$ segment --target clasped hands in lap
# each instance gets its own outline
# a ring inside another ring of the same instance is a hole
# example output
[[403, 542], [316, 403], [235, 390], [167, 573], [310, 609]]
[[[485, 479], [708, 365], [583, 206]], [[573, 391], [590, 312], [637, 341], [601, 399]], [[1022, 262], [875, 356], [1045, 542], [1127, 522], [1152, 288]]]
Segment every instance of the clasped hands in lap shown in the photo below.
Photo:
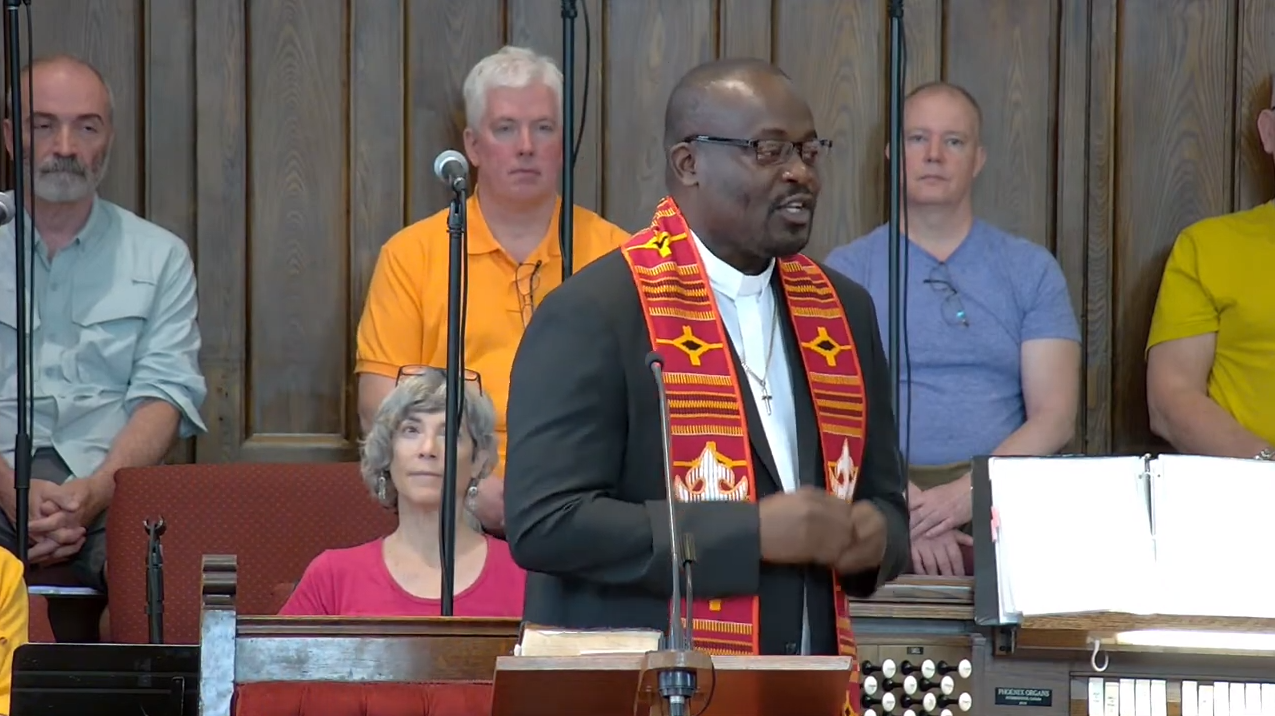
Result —
[[956, 480], [924, 491], [909, 482], [908, 489], [912, 562], [914, 571], [924, 575], [966, 576], [961, 546], [973, 546], [973, 539], [959, 529], [972, 520], [972, 509], [969, 485], [969, 473]]
[[768, 496], [759, 502], [761, 556], [764, 561], [779, 564], [819, 564], [834, 568], [840, 574], [853, 574], [875, 568], [880, 564], [885, 550], [885, 518], [876, 506], [866, 500], [850, 503], [816, 488], [805, 486], [794, 492]]
[[[29, 542], [28, 559], [34, 565], [49, 566], [71, 559], [83, 547], [87, 528], [96, 516], [90, 510], [92, 484], [89, 479], [70, 480], [61, 485], [47, 480], [35, 479], [30, 482], [29, 502], [30, 506], [28, 538]], [[6, 506], [5, 510], [11, 522], [16, 525], [16, 515]]]

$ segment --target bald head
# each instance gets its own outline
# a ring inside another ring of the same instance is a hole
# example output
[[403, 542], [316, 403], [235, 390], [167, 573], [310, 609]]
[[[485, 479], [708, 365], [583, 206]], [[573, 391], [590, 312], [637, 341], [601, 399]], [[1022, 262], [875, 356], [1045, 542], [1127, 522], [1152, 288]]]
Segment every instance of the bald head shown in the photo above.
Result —
[[[113, 119], [115, 104], [113, 92], [103, 75], [92, 65], [74, 56], [67, 54], [58, 54], [36, 59], [21, 69], [21, 79], [23, 86], [22, 105], [27, 105], [27, 85], [34, 76], [38, 85], [47, 82], [70, 87], [71, 89], [90, 95], [95, 95], [105, 107], [104, 118], [109, 121]], [[11, 111], [10, 105], [6, 104], [5, 117], [9, 117]], [[25, 111], [29, 113], [32, 109], [28, 106]]]
[[767, 81], [790, 83], [788, 76], [772, 64], [757, 58], [711, 60], [694, 68], [682, 77], [671, 93], [666, 108], [664, 131], [664, 146], [666, 150], [693, 134], [703, 131], [704, 122], [713, 122], [716, 115], [724, 109], [731, 91], [731, 85], [736, 83], [752, 87]]
[[936, 81], [923, 84], [915, 88], [905, 97], [904, 108], [906, 114], [909, 105], [913, 105], [917, 102], [934, 97], [940, 97], [961, 104], [971, 113], [974, 126], [974, 138], [980, 137], [983, 118], [980, 105], [969, 91], [958, 85], [941, 81]]
[[724, 59], [703, 64], [689, 71], [671, 92], [665, 116], [666, 179], [670, 193], [698, 237], [717, 256], [744, 273], [760, 273], [774, 258], [798, 253], [806, 246], [819, 189], [818, 158], [831, 143], [819, 138], [811, 108], [788, 77], [775, 66], [757, 59]]

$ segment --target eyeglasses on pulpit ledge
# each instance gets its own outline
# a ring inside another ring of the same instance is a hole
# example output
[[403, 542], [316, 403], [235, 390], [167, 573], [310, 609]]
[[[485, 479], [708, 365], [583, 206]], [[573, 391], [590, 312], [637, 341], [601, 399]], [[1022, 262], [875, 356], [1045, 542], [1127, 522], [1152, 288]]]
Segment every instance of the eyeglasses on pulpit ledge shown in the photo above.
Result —
[[993, 647], [981, 671], [980, 716], [1023, 715], [1023, 705], [1038, 716], [1078, 713], [1238, 715], [1275, 713], [1275, 602], [1262, 577], [1244, 577], [1255, 572], [1253, 547], [1262, 543], [1269, 528], [1269, 506], [1275, 498], [1275, 462], [1166, 454], [1119, 456], [997, 457], [976, 459], [972, 468], [974, 514], [988, 517], [974, 522], [976, 622]]

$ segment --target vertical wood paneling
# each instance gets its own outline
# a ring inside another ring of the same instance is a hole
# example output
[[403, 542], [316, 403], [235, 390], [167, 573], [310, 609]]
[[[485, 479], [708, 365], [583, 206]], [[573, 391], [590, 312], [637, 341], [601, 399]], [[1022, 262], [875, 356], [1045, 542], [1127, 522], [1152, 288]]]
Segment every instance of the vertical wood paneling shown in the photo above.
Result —
[[605, 184], [607, 219], [633, 232], [649, 223], [655, 204], [667, 193], [664, 180], [663, 117], [667, 97], [682, 75], [691, 68], [716, 56], [716, 0], [649, 0], [645, 2], [612, 1], [607, 14], [609, 80], [606, 91], [607, 171]]
[[237, 460], [243, 439], [247, 438], [244, 365], [246, 356], [248, 231], [247, 216], [248, 117], [247, 110], [246, 0], [227, 0], [215, 3], [197, 2], [194, 45], [196, 74], [197, 236], [201, 247], [197, 268], [200, 326], [203, 343], [201, 363], [210, 390], [202, 412], [209, 431], [197, 440], [196, 459], [202, 462], [225, 462]]
[[[602, 211], [602, 188], [604, 175], [602, 161], [602, 100], [604, 93], [603, 29], [606, 22], [604, 4], [599, 0], [578, 0], [575, 27], [575, 76], [574, 99], [576, 136], [580, 137], [573, 188], [575, 204], [597, 211]], [[553, 58], [565, 72], [563, 36], [564, 32], [560, 3], [547, 3], [542, 0], [508, 0], [508, 44], [528, 47]], [[585, 94], [586, 74], [588, 78], [588, 95]], [[550, 6], [557, 8], [557, 12], [550, 12]]]
[[[354, 356], [353, 343], [371, 276], [381, 247], [388, 238], [402, 228], [406, 209], [405, 178], [406, 174], [405, 139], [405, 45], [407, 0], [383, 0], [375, 3], [355, 2], [350, 7], [350, 140], [349, 261], [348, 320], [345, 325], [351, 340], [350, 345], [334, 347], [350, 358]], [[355, 382], [347, 374], [345, 384], [348, 425], [357, 425]]]
[[250, 204], [250, 260], [251, 352], [249, 356], [253, 441], [266, 441], [271, 434], [305, 435], [324, 445], [346, 448], [344, 389], [350, 366], [346, 352], [339, 348], [348, 345], [348, 251], [346, 219], [347, 195], [347, 62], [345, 0], [278, 0], [249, 5]]
[[1020, 0], [964, 0], [948, 4], [945, 42], [947, 79], [968, 89], [983, 106], [982, 138], [989, 158], [975, 184], [973, 202], [976, 216], [993, 218], [1001, 229], [1053, 248], [1051, 205], [1053, 186], [1055, 84], [1053, 66], [1057, 53], [1053, 3], [1025, 3]]
[[[1063, 0], [1059, 17], [1058, 80], [1056, 142], [1055, 199], [1052, 219], [1055, 253], [1068, 286], [1073, 309], [1081, 323], [1082, 337], [1087, 331], [1084, 306], [1086, 270], [1086, 241], [1087, 221], [1086, 200], [1089, 146], [1089, 39], [1091, 14], [1088, 0]], [[1075, 436], [1065, 449], [1069, 453], [1083, 451], [1089, 415], [1085, 400], [1080, 400]], [[1082, 370], [1080, 385], [1083, 397], [1089, 389], [1088, 372]]]
[[719, 0], [719, 39], [720, 56], [730, 58], [756, 58], [773, 62], [772, 31], [775, 0]]
[[[1114, 375], [1111, 358], [1115, 326], [1115, 285], [1114, 280], [1117, 137], [1116, 127], [1118, 56], [1118, 0], [1088, 0], [1090, 63], [1089, 72], [1087, 158], [1088, 194], [1084, 209], [1086, 215], [1085, 248], [1086, 257], [1085, 298], [1083, 319], [1085, 346], [1085, 450], [1104, 454], [1111, 449], [1114, 425]], [[1071, 243], [1071, 234], [1065, 234], [1060, 239]], [[1063, 208], [1069, 212], [1079, 207], [1068, 205]]]
[[[886, 76], [885, 15], [876, 3], [821, 3], [814, 7], [802, 0], [778, 0], [775, 56], [777, 65], [784, 69], [809, 99], [820, 135], [835, 142], [820, 170], [822, 185], [820, 205], [807, 252], [822, 259], [831, 249], [867, 232], [882, 220], [885, 132], [883, 118], [887, 109], [881, 78]], [[811, 48], [830, 48], [815, 53]]]
[[[243, 0], [42, 0], [33, 4], [36, 55], [71, 52], [97, 65], [111, 83], [117, 100], [115, 149], [102, 194], [183, 236], [196, 256], [209, 434], [196, 441], [198, 461], [347, 459], [353, 455], [354, 333], [379, 247], [404, 224], [443, 209], [448, 194], [432, 175], [432, 160], [443, 148], [462, 148], [463, 80], [475, 62], [506, 43], [530, 46], [561, 61], [561, 7], [555, 0]], [[1054, 248], [1084, 323], [1086, 398], [1076, 450], [1134, 452], [1157, 446], [1146, 427], [1143, 346], [1166, 252], [1179, 231], [1196, 219], [1254, 205], [1275, 193], [1272, 159], [1261, 152], [1254, 126], [1258, 112], [1271, 101], [1270, 73], [1275, 70], [1275, 8], [1260, 0], [910, 0], [904, 5], [908, 89], [940, 77], [967, 87], [983, 105], [989, 164], [975, 186], [979, 217]], [[885, 4], [802, 0], [579, 0], [588, 13], [590, 93], [576, 184], [576, 200], [631, 230], [647, 223], [654, 202], [664, 194], [662, 127], [667, 93], [688, 68], [716, 56], [773, 58], [811, 102], [821, 134], [835, 140], [810, 253], [816, 257], [883, 222], [889, 39]], [[577, 105], [583, 103], [585, 12], [577, 20]]]
[[[195, 220], [196, 194], [195, 103], [194, 30], [194, 0], [142, 0], [143, 38], [141, 120], [144, 130], [142, 142], [142, 189], [147, 218], [177, 235], [187, 243], [194, 260], [198, 261]], [[177, 444], [167, 458], [167, 462], [194, 462], [196, 442], [192, 439]], [[162, 182], [151, 179], [162, 176]]]
[[[943, 78], [943, 46], [944, 0], [912, 0], [904, 5], [903, 25], [905, 53], [905, 93], [923, 84]], [[886, 110], [888, 115], [888, 84]], [[890, 51], [887, 42], [886, 51]]]
[[196, 186], [195, 97], [194, 37], [195, 0], [143, 0], [144, 44], [140, 122], [145, 128], [142, 146], [143, 181], [142, 190], [147, 219], [182, 237], [196, 254], [195, 227]]
[[[408, 211], [407, 224], [445, 209], [450, 198], [448, 189], [433, 175], [433, 161], [439, 152], [450, 147], [463, 152], [462, 133], [465, 125], [462, 86], [469, 71], [478, 61], [501, 47], [505, 36], [503, 0], [408, 0], [407, 28], [408, 84], [407, 116], [408, 136], [404, 152], [408, 159], [407, 185]], [[477, 181], [481, 183], [481, 170], [477, 170]], [[558, 8], [558, 2], [544, 5]]]
[[1119, 110], [1116, 114], [1119, 160], [1116, 191], [1115, 336], [1113, 358], [1117, 395], [1114, 405], [1116, 450], [1138, 452], [1159, 448], [1147, 426], [1144, 348], [1166, 255], [1179, 232], [1194, 221], [1231, 211], [1233, 166], [1235, 3], [1212, 0], [1124, 0], [1120, 30]]

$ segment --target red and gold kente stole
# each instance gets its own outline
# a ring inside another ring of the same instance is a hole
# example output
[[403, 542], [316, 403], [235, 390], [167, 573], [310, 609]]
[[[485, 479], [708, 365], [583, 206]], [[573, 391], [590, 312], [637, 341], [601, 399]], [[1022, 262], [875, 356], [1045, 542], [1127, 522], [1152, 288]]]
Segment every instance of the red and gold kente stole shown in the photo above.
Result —
[[[672, 198], [665, 198], [658, 206], [651, 226], [637, 234], [622, 248], [638, 288], [653, 348], [662, 354], [671, 423], [674, 488], [680, 501], [726, 500], [756, 501], [756, 476], [739, 379], [730, 352], [728, 339], [706, 272], [685, 220]], [[843, 500], [851, 501], [865, 445], [866, 401], [858, 356], [841, 302], [821, 268], [800, 254], [777, 260], [783, 294], [801, 350], [801, 357], [816, 412], [827, 490]], [[758, 597], [747, 596], [695, 601], [694, 648], [711, 654], [750, 655], [759, 654]], [[845, 713], [857, 714], [859, 705], [858, 664], [847, 599], [833, 574], [839, 653], [851, 657], [854, 664]]]

